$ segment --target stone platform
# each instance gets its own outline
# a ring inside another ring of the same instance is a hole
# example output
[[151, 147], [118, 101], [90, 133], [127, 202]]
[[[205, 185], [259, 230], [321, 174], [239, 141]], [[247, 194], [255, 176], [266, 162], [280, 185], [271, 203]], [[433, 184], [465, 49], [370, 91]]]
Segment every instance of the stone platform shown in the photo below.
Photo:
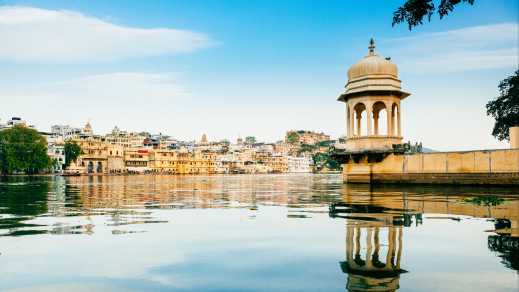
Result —
[[388, 153], [381, 159], [373, 160], [368, 153], [361, 158], [347, 160], [343, 165], [343, 176], [344, 182], [353, 183], [397, 183], [420, 184], [452, 184], [475, 185], [519, 185], [519, 149], [504, 149], [502, 150], [486, 150], [455, 152], [439, 152], [406, 154]]

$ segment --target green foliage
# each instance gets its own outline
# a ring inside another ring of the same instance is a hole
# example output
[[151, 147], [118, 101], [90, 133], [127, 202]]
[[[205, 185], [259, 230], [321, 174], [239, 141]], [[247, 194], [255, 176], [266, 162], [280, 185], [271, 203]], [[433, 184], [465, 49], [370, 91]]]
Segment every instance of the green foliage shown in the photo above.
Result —
[[34, 174], [49, 168], [51, 165], [51, 161], [47, 153], [47, 143], [45, 138], [35, 130], [21, 126], [17, 126], [0, 132], [0, 172], [3, 174], [8, 174], [20, 172], [28, 174]]
[[299, 149], [298, 152], [298, 154], [307, 153], [311, 153], [317, 149], [318, 148], [317, 145], [302, 144]]
[[501, 81], [498, 87], [499, 89], [500, 95], [493, 100], [487, 103], [486, 107], [488, 115], [492, 116], [495, 120], [495, 124], [492, 133], [493, 136], [500, 140], [509, 140], [509, 128], [515, 126], [519, 126], [519, 69], [515, 73], [515, 74]]
[[291, 132], [287, 133], [286, 139], [288, 143], [293, 143], [291, 144], [298, 142], [299, 140], [299, 134], [296, 132]]
[[469, 198], [464, 200], [465, 202], [476, 205], [495, 206], [500, 205], [504, 203], [504, 199], [494, 195], [487, 195], [485, 196], [481, 196]]
[[326, 168], [330, 170], [340, 170], [341, 168], [341, 164], [331, 156], [329, 152], [327, 153], [317, 153], [312, 156], [314, 163], [315, 167], [319, 170]]
[[65, 167], [68, 167], [72, 161], [76, 161], [76, 160], [82, 153], [81, 147], [76, 143], [74, 142], [70, 142], [70, 141], [65, 143], [64, 149], [65, 155]]
[[327, 140], [329, 141], [321, 141], [317, 143], [317, 146], [322, 147], [329, 147], [333, 145], [335, 141], [331, 140]]
[[255, 137], [253, 136], [249, 136], [245, 137], [245, 143], [248, 144], [255, 144], [257, 141]]
[[437, 11], [441, 19], [453, 11], [456, 5], [462, 3], [467, 3], [473, 6], [474, 0], [441, 0], [437, 10], [433, 0], [408, 0], [394, 12], [392, 25], [407, 22], [410, 31], [414, 27], [423, 24], [423, 21], [426, 16], [429, 22], [433, 14]]

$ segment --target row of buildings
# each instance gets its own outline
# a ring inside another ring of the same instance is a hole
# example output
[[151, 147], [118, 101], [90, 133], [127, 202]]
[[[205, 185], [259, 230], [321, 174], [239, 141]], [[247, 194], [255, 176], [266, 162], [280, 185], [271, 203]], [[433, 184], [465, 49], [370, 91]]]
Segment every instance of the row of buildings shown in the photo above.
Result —
[[[217, 142], [209, 141], [205, 134], [197, 141], [179, 141], [169, 136], [160, 134], [155, 135], [145, 132], [131, 132], [122, 130], [116, 127], [109, 133], [104, 135], [95, 135], [90, 122], [81, 128], [64, 125], [52, 125], [50, 132], [39, 132], [47, 137], [48, 145], [48, 155], [56, 161], [53, 171], [84, 174], [149, 173], [186, 174], [223, 174], [246, 173], [308, 173], [314, 170], [313, 154], [317, 152], [327, 150], [317, 146], [303, 152], [301, 146], [310, 143], [317, 145], [321, 141], [329, 140], [329, 136], [309, 131], [297, 131], [300, 138], [297, 142], [281, 141], [274, 143], [258, 143], [254, 137], [250, 136], [244, 139], [238, 138], [235, 144], [226, 140]], [[64, 145], [68, 140], [79, 145], [82, 151], [81, 155], [65, 169], [65, 156]], [[30, 127], [27, 123], [20, 118], [15, 117], [4, 124], [0, 123], [0, 129], [20, 125]], [[287, 136], [292, 132], [288, 131]]]

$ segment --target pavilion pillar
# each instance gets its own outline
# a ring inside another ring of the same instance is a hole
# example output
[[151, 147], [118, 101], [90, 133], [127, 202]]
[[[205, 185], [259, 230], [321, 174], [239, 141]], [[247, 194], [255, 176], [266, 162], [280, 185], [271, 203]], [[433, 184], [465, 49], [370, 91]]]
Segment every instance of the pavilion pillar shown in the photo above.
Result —
[[357, 131], [356, 135], [359, 136], [361, 136], [361, 114], [357, 111], [356, 110], [357, 126]]
[[374, 135], [379, 135], [379, 115], [380, 111], [376, 112], [373, 113], [374, 123]]
[[388, 230], [388, 243], [386, 259], [386, 268], [387, 268], [391, 269], [393, 264], [392, 263], [393, 258], [394, 254], [394, 242], [395, 244], [394, 231], [393, 233], [394, 228], [393, 227], [389, 227]]
[[352, 226], [347, 226], [346, 243], [346, 250], [347, 260], [348, 264], [351, 264], [353, 260], [353, 241], [354, 231]]
[[350, 106], [346, 105], [346, 136], [348, 139], [351, 135], [350, 122], [350, 112], [349, 107]]
[[387, 123], [387, 135], [389, 136], [393, 136], [393, 130], [392, 123], [393, 119], [392, 118], [394, 114], [393, 110], [391, 105], [388, 106], [386, 103], [386, 109], [387, 115], [386, 113]]
[[367, 107], [366, 111], [367, 115], [367, 136], [373, 135], [372, 134], [372, 112], [369, 107], [368, 109]]
[[402, 233], [403, 231], [402, 226], [399, 226], [398, 233], [398, 250], [397, 255], [396, 266], [399, 270], [400, 268], [401, 259], [402, 251]]
[[355, 112], [354, 110], [350, 108], [349, 113], [350, 113], [349, 116], [350, 135], [350, 137], [353, 137], [354, 135], [354, 124], [355, 116], [354, 118]]
[[373, 245], [372, 243], [373, 239], [373, 232], [372, 228], [368, 228], [367, 232], [366, 241], [367, 248], [366, 255], [366, 268], [370, 269], [371, 268], [373, 267], [372, 259]]
[[397, 128], [398, 126], [398, 132], [397, 132], [399, 137], [401, 137], [401, 111], [400, 106], [398, 106], [397, 119], [397, 124], [398, 122]]

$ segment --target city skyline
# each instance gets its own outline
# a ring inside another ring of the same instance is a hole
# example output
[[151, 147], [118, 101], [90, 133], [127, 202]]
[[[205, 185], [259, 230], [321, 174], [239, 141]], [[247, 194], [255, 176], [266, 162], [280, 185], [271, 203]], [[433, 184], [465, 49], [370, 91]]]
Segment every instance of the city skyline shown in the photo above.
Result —
[[[137, 2], [127, 6], [118, 2], [4, 1], [0, 9], [0, 37], [8, 41], [0, 50], [0, 63], [4, 68], [0, 83], [1, 117], [3, 122], [12, 116], [21, 116], [39, 129], [49, 129], [52, 124], [68, 124], [81, 128], [89, 119], [97, 133], [107, 133], [115, 126], [128, 131], [145, 131], [167, 134], [182, 140], [197, 140], [204, 133], [214, 140], [231, 139], [252, 135], [263, 141], [276, 141], [289, 129], [305, 129], [328, 133], [335, 138], [346, 134], [343, 104], [336, 101], [346, 82], [346, 69], [366, 54], [369, 37], [375, 38], [379, 55], [390, 56], [398, 67], [404, 89], [413, 94], [403, 102], [404, 141], [422, 141], [425, 147], [440, 150], [491, 148], [507, 148], [507, 143], [497, 141], [491, 134], [493, 120], [485, 114], [485, 102], [498, 95], [497, 84], [512, 73], [518, 62], [517, 4], [509, 1], [479, 1], [473, 6], [460, 6], [456, 14], [439, 21], [435, 16], [432, 21], [409, 32], [405, 25], [391, 27], [392, 12], [402, 1], [387, 1], [375, 10], [368, 4], [334, 0], [320, 6], [312, 2], [268, 1], [244, 3], [239, 2], [201, 1], [188, 5], [181, 2], [157, 2], [153, 5]], [[358, 25], [368, 15], [372, 16], [369, 23]]]

